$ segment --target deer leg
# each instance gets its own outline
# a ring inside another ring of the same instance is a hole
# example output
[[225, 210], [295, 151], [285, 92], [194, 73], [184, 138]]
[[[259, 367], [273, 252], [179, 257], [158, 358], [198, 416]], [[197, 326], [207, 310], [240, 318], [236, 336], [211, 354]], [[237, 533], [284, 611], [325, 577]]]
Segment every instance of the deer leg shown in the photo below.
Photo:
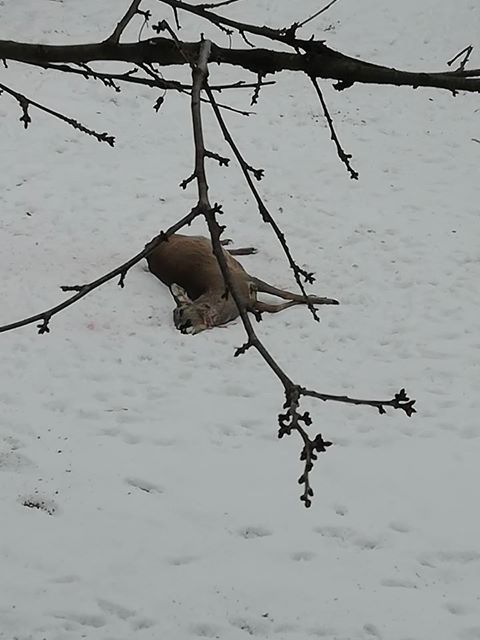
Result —
[[314, 295], [308, 295], [307, 300], [301, 295], [277, 288], [255, 277], [251, 277], [252, 283], [257, 292], [264, 293], [277, 296], [283, 299], [294, 301], [298, 304], [305, 304], [309, 303], [314, 304], [320, 304], [339, 305], [338, 301], [334, 299], [325, 297], [321, 297]]
[[246, 247], [242, 248], [232, 249], [227, 249], [228, 253], [232, 255], [247, 255], [256, 254], [258, 250], [256, 248], [252, 247]]
[[295, 301], [291, 301], [283, 303], [277, 304], [266, 303], [261, 301], [257, 300], [253, 306], [252, 305], [252, 310], [261, 313], [276, 313], [295, 305], [301, 304], [301, 302]]

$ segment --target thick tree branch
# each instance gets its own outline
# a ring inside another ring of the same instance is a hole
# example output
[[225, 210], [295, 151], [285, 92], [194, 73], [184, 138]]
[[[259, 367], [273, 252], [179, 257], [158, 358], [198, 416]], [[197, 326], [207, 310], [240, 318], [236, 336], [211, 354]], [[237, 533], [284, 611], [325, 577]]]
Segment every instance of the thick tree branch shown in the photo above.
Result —
[[[314, 49], [307, 54], [289, 53], [260, 48], [250, 49], [236, 49], [224, 48], [212, 43], [210, 61], [237, 66], [260, 75], [285, 71], [301, 71], [312, 77], [334, 80], [338, 81], [337, 88], [341, 89], [356, 83], [417, 87], [429, 87], [457, 91], [480, 92], [480, 70], [437, 72], [409, 72], [374, 64], [346, 56], [316, 41]], [[166, 38], [154, 38], [136, 43], [116, 44], [107, 41], [93, 44], [63, 45], [52, 45], [34, 44], [0, 40], [0, 59], [36, 64], [53, 63], [88, 63], [94, 61], [154, 62], [162, 66], [186, 64], [185, 55], [190, 59], [198, 59], [200, 42], [181, 42], [182, 53], [176, 43]]]

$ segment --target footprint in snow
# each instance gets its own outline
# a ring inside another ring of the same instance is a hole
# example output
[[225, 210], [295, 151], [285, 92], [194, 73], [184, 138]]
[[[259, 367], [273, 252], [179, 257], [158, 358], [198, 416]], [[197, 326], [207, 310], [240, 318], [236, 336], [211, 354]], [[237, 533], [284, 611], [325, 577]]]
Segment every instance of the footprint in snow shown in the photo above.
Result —
[[315, 558], [315, 553], [310, 551], [298, 551], [300, 552], [295, 552], [291, 554], [290, 555], [291, 559], [297, 562], [300, 562], [309, 561]]
[[217, 625], [212, 624], [204, 622], [205, 623], [198, 623], [191, 625], [190, 629], [191, 633], [198, 637], [205, 638], [219, 638], [223, 637], [222, 629]]
[[259, 526], [247, 526], [241, 528], [237, 530], [237, 534], [241, 537], [246, 539], [259, 538], [268, 536], [272, 535], [272, 531], [266, 528]]
[[318, 533], [323, 537], [332, 541], [342, 546], [350, 546], [369, 551], [377, 549], [383, 546], [383, 539], [378, 536], [368, 536], [347, 527], [333, 526], [326, 526], [322, 527], [315, 527], [314, 531]]
[[52, 499], [41, 495], [36, 492], [32, 493], [34, 494], [30, 494], [20, 497], [20, 503], [25, 507], [36, 511], [45, 513], [51, 516], [58, 514], [59, 508], [56, 502]]
[[125, 481], [128, 485], [146, 493], [155, 494], [160, 494], [164, 492], [164, 489], [158, 485], [148, 480], [137, 478], [139, 477], [130, 477], [125, 479]]

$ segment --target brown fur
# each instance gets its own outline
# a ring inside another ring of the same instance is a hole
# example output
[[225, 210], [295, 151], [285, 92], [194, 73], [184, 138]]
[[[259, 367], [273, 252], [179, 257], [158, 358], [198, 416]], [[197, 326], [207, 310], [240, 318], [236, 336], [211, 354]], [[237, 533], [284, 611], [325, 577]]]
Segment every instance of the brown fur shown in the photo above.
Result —
[[[225, 295], [225, 283], [220, 268], [212, 250], [211, 241], [205, 237], [175, 234], [166, 242], [162, 243], [146, 258], [149, 270], [166, 285], [171, 289], [177, 304], [174, 314], [175, 326], [183, 332], [197, 333], [207, 328], [224, 324], [238, 317], [238, 309], [231, 295]], [[227, 250], [222, 249], [238, 293], [247, 310], [274, 313], [293, 305], [306, 303], [303, 296], [279, 289], [247, 273], [241, 264]], [[281, 297], [290, 302], [276, 305], [257, 301], [257, 292], [262, 292]], [[307, 300], [313, 304], [339, 304], [336, 300], [314, 296], [309, 296]]]

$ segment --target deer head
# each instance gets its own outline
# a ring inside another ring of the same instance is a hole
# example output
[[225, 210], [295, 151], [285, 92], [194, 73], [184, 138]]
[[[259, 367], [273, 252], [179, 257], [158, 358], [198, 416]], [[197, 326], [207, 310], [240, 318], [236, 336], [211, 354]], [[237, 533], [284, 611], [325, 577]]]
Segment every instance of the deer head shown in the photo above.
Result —
[[177, 305], [173, 312], [174, 326], [184, 334], [196, 334], [214, 326], [214, 310], [208, 302], [204, 301], [192, 301], [188, 296], [185, 290], [176, 284], [173, 284], [170, 289]]

